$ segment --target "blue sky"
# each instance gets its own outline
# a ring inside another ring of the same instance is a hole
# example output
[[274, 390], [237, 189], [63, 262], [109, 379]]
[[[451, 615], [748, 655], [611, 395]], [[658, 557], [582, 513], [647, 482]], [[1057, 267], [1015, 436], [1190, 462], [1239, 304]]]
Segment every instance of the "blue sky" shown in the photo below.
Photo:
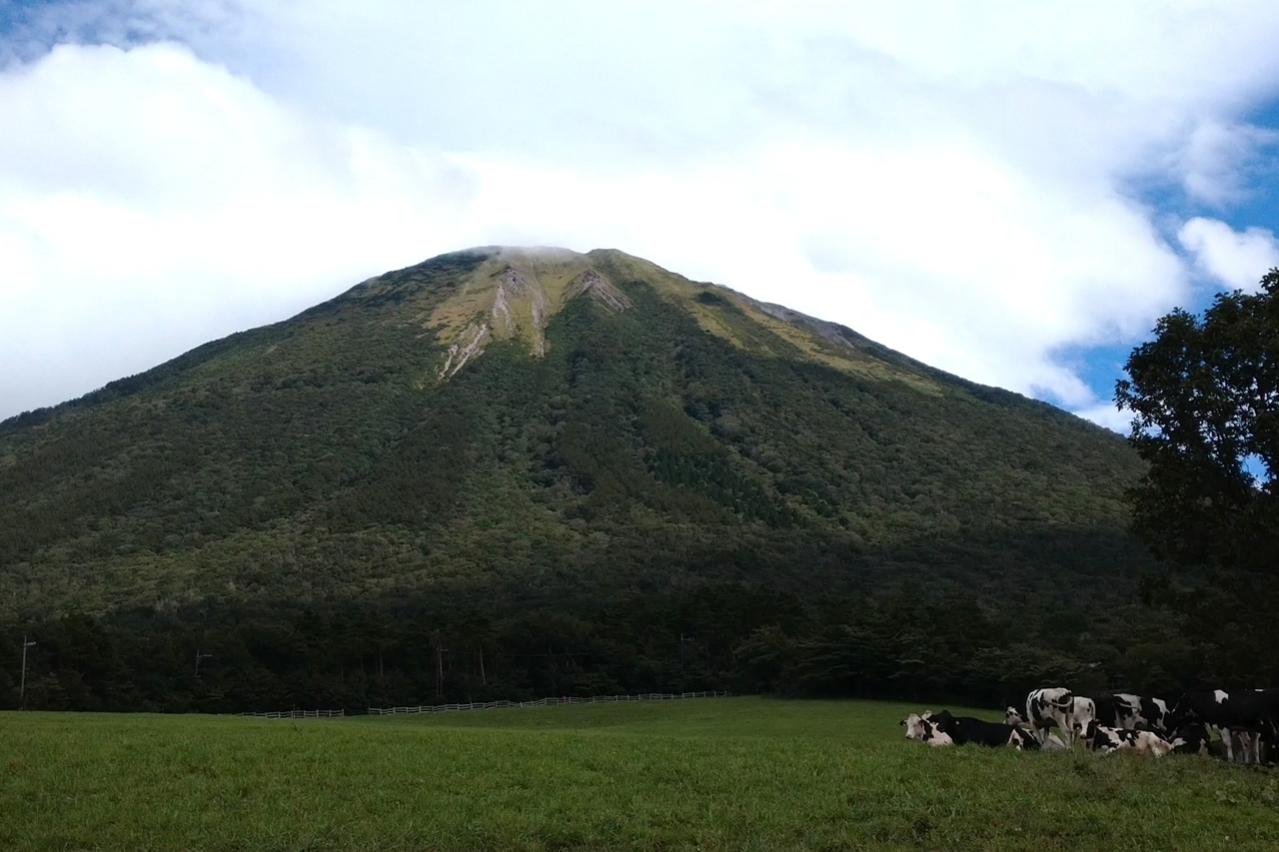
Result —
[[1252, 286], [1279, 257], [1279, 50], [1279, 5], [1249, 0], [1027, 3], [986, 0], [913, 4], [595, 2], [471, 3], [313, 0], [83, 0], [44, 4], [0, 0], [0, 413], [0, 417], [72, 397], [242, 327], [278, 320], [375, 273], [468, 245], [503, 243], [622, 248], [700, 280], [710, 280], [838, 322], [941, 368], [1052, 401], [1112, 427], [1123, 424], [1108, 402], [1124, 356], [1174, 304], [1199, 308], [1223, 287]]

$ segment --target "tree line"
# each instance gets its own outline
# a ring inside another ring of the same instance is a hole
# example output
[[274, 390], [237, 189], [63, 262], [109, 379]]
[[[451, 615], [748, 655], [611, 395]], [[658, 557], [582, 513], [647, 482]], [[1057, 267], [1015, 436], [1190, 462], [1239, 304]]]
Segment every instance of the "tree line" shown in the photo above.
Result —
[[165, 612], [136, 611], [104, 617], [75, 614], [33, 623], [0, 625], [0, 638], [11, 651], [0, 658], [0, 702], [20, 706], [19, 646], [25, 634], [38, 643], [28, 651], [25, 694], [27, 708], [115, 711], [228, 712], [321, 708], [363, 712], [367, 707], [579, 695], [712, 689], [793, 696], [906, 698], [997, 705], [1044, 681], [1167, 694], [1199, 683], [1206, 661], [1201, 649], [1183, 634], [1185, 623], [1168, 608], [1129, 603], [1104, 615], [1056, 603], [1014, 613], [994, 610], [973, 596], [947, 593], [932, 599], [906, 584], [878, 598], [833, 597], [807, 600], [774, 590], [729, 584], [608, 603], [588, 602], [499, 613], [438, 602], [434, 606], [350, 605], [325, 607], [220, 605]]

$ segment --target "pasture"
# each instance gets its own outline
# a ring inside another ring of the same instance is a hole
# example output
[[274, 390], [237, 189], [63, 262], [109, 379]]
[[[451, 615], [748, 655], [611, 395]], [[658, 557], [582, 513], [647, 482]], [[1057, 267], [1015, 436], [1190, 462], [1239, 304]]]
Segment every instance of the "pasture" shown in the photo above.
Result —
[[657, 703], [582, 705], [413, 716], [280, 721], [237, 717], [0, 713], [0, 849], [754, 849], [935, 848], [1058, 849], [1275, 848], [1279, 846], [1279, 773], [1180, 755], [1156, 761], [1127, 755], [1023, 753], [965, 748], [933, 749], [905, 740], [898, 722], [913, 706], [890, 703], [729, 698]]

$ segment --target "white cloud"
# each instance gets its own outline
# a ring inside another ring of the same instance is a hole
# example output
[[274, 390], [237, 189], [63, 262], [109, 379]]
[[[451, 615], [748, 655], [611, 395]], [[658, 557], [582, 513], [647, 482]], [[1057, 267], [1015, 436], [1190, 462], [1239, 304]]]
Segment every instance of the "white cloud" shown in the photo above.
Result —
[[1279, 266], [1279, 242], [1272, 231], [1258, 227], [1252, 227], [1240, 232], [1219, 220], [1196, 217], [1186, 222], [1178, 233], [1178, 238], [1183, 247], [1193, 255], [1196, 268], [1204, 274], [1232, 289], [1256, 290], [1263, 275], [1271, 269]]
[[1099, 403], [1095, 405], [1073, 411], [1076, 415], [1092, 421], [1104, 427], [1124, 435], [1129, 435], [1132, 417], [1131, 412], [1121, 411], [1112, 403]]
[[[0, 282], [5, 311], [0, 316], [0, 415], [49, 404], [146, 368], [214, 336], [279, 319], [382, 269], [416, 261], [420, 252], [451, 248], [438, 234], [447, 224], [448, 207], [472, 191], [467, 169], [390, 143], [375, 134], [307, 119], [284, 108], [243, 79], [200, 61], [178, 45], [150, 45], [125, 52], [112, 47], [59, 47], [39, 63], [0, 78], [0, 235], [5, 267]], [[433, 199], [432, 205], [413, 205], [415, 196]]]
[[[1182, 185], [1193, 198], [1224, 204], [1245, 189], [1241, 179], [1269, 137], [1239, 118], [1279, 81], [1279, 8], [1267, 3], [939, 3], [926, 10], [848, 8], [834, 2], [673, 4], [561, 2], [538, 7], [499, 2], [459, 4], [136, 0], [90, 0], [34, 12], [0, 49], [0, 201], [0, 298], [0, 416], [76, 394], [231, 330], [281, 317], [368, 275], [466, 245], [507, 242], [620, 247], [684, 273], [835, 320], [907, 353], [976, 380], [1043, 395], [1082, 410], [1098, 403], [1085, 382], [1055, 352], [1131, 340], [1188, 293], [1187, 272], [1130, 185]], [[117, 45], [39, 48], [57, 38]]]
[[1242, 199], [1249, 194], [1247, 183], [1252, 176], [1249, 167], [1260, 159], [1262, 150], [1279, 143], [1279, 132], [1244, 124], [1225, 124], [1214, 121], [1203, 121], [1191, 132], [1179, 159], [1183, 187], [1192, 198], [1217, 206]]

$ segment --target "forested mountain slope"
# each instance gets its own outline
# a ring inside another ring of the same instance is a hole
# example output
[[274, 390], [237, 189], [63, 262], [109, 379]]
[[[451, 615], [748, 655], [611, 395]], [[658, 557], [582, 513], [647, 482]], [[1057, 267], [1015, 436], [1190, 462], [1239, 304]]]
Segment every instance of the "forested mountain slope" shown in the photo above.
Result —
[[[64, 646], [105, 642], [97, 628], [165, 636], [174, 672], [186, 671], [195, 643], [232, 643], [220, 655], [264, 666], [357, 668], [399, 666], [407, 678], [440, 676], [423, 658], [422, 642], [482, 649], [504, 618], [547, 617], [513, 629], [521, 658], [546, 657], [559, 678], [563, 650], [607, 619], [610, 638], [592, 640], [596, 659], [634, 660], [636, 637], [658, 629], [664, 666], [680, 623], [698, 623], [704, 665], [725, 667], [735, 642], [805, 605], [906, 594], [927, 602], [958, 595], [991, 613], [1057, 606], [1073, 613], [1129, 593], [1147, 558], [1127, 533], [1122, 491], [1140, 472], [1140, 463], [1119, 437], [1047, 405], [947, 375], [834, 325], [684, 278], [617, 251], [485, 248], [454, 253], [372, 279], [287, 321], [230, 336], [74, 401], [0, 423], [0, 620], [15, 630], [63, 617]], [[205, 708], [267, 701], [218, 693]], [[469, 665], [489, 684], [496, 661]], [[350, 620], [339, 652], [333, 620]], [[643, 610], [668, 623], [626, 621]]]
[[914, 571], [941, 585], [1012, 581], [1002, 596], [1062, 587], [1066, 575], [1120, 576], [1137, 551], [1123, 533], [1122, 489], [1140, 468], [1120, 439], [1049, 406], [934, 371], [843, 329], [712, 286], [696, 284], [617, 251], [479, 249], [448, 255], [371, 280], [286, 322], [231, 336], [71, 403], [11, 419], [0, 426], [0, 602], [6, 612], [172, 606], [206, 598], [323, 598], [480, 589], [519, 596], [578, 590], [602, 595], [710, 580], [757, 582], [794, 591], [867, 589]]

